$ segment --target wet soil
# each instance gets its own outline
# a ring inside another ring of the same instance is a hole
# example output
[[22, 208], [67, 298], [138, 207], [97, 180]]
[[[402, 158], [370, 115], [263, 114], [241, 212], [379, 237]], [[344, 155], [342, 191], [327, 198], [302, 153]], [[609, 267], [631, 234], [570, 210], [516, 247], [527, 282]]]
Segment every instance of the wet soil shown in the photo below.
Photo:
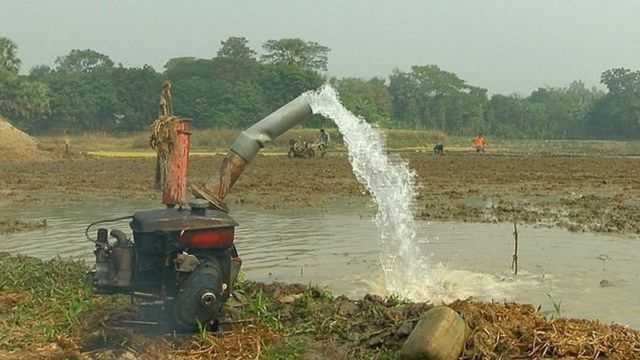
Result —
[[[435, 157], [427, 153], [397, 153], [416, 173], [417, 193], [415, 216], [429, 220], [445, 220], [472, 222], [513, 222], [557, 226], [577, 231], [635, 234], [640, 231], [640, 182], [640, 159], [623, 157], [526, 155], [522, 156], [479, 156], [462, 154]], [[0, 162], [0, 206], [18, 206], [22, 204], [44, 204], [58, 202], [87, 202], [104, 200], [161, 198], [153, 188], [154, 160], [150, 158], [95, 158], [83, 156], [64, 160], [46, 161]], [[281, 155], [259, 155], [241, 176], [226, 200], [232, 210], [234, 204], [246, 204], [261, 208], [316, 207], [327, 210], [333, 201], [340, 198], [368, 202], [370, 198], [363, 186], [356, 182], [345, 153], [330, 153], [325, 158], [291, 159]], [[190, 165], [190, 179], [205, 180], [216, 172], [222, 156], [209, 157], [192, 157]]]
[[42, 221], [26, 221], [10, 219], [0, 219], [0, 235], [7, 234], [15, 233], [25, 231], [31, 231], [37, 229], [43, 229], [47, 227], [46, 219]]
[[[79, 274], [77, 289], [70, 294], [82, 294], [82, 301], [91, 304], [70, 321], [69, 329], [43, 341], [29, 340], [28, 334], [42, 334], [42, 326], [49, 314], [36, 315], [41, 321], [9, 322], [10, 314], [28, 310], [33, 297], [28, 285], [18, 289], [0, 281], [0, 329], [11, 329], [12, 336], [19, 336], [24, 345], [18, 346], [8, 338], [0, 339], [0, 359], [66, 358], [221, 359], [287, 358], [296, 359], [393, 359], [422, 313], [433, 305], [426, 303], [412, 303], [370, 295], [361, 299], [335, 298], [322, 290], [302, 285], [245, 283], [228, 304], [227, 319], [219, 333], [180, 334], [132, 324], [126, 320], [146, 320], [145, 315], [120, 300], [90, 294], [80, 279], [85, 270], [72, 268], [69, 273]], [[417, 216], [425, 219], [482, 222], [514, 221], [564, 227], [572, 230], [632, 234], [638, 232], [640, 159], [626, 158], [543, 156], [497, 156], [449, 155], [437, 157], [424, 153], [398, 153], [417, 173], [418, 195], [415, 203]], [[527, 304], [480, 303], [465, 299], [449, 305], [464, 316], [470, 330], [462, 359], [530, 358], [640, 358], [640, 332], [617, 325], [604, 325], [595, 321], [546, 318]], [[80, 156], [54, 161], [0, 162], [0, 207], [67, 202], [93, 202], [105, 200], [160, 198], [153, 188], [154, 159], [148, 158], [96, 158]], [[227, 199], [228, 205], [243, 204], [263, 208], [316, 207], [328, 210], [334, 200], [347, 198], [355, 202], [368, 202], [369, 196], [353, 175], [345, 154], [331, 153], [324, 158], [290, 160], [284, 156], [258, 156], [241, 177]], [[190, 178], [205, 179], [216, 170], [222, 157], [194, 157], [191, 161]], [[58, 296], [60, 292], [50, 289], [39, 297]], [[16, 270], [19, 266], [10, 261], [3, 273]], [[67, 269], [71, 266], [63, 262], [51, 269]], [[54, 283], [70, 284], [67, 278], [56, 278]], [[53, 276], [59, 271], [42, 271]], [[5, 230], [16, 225], [1, 225]]]

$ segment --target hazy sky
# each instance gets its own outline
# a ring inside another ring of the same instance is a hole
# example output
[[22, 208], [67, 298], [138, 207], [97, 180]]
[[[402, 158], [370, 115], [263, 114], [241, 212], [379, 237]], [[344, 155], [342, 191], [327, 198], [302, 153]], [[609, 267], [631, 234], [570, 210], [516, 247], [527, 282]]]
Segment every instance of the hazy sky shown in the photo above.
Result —
[[490, 93], [518, 93], [526, 95], [539, 86], [565, 86], [574, 80], [583, 80], [587, 86], [598, 85], [601, 72], [609, 68], [622, 66], [636, 70], [640, 68], [640, 0], [539, 0], [399, 1], [349, 0], [257, 0], [253, 1], [175, 0], [0, 0], [0, 36], [9, 37], [18, 44], [24, 73], [37, 64], [52, 65], [56, 57], [68, 54], [70, 50], [89, 48], [110, 56], [114, 62], [128, 67], [150, 64], [160, 72], [168, 59], [179, 56], [214, 57], [221, 41], [231, 36], [245, 36], [249, 41], [249, 46], [261, 53], [265, 40], [297, 37], [307, 41], [315, 41], [332, 49], [329, 55], [329, 75], [363, 77], [381, 76], [387, 78], [393, 69], [409, 70], [412, 65], [436, 64], [442, 69], [453, 72], [471, 84], [488, 88]]

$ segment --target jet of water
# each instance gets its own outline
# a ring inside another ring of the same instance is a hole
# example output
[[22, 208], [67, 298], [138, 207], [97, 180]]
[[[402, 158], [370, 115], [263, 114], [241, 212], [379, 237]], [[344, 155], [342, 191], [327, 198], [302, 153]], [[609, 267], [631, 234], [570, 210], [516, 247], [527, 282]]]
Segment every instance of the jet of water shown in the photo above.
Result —
[[424, 289], [430, 287], [428, 275], [427, 257], [418, 245], [416, 239], [416, 225], [413, 214], [415, 195], [414, 185], [416, 174], [402, 159], [391, 159], [387, 154], [383, 137], [378, 129], [352, 113], [342, 105], [335, 89], [328, 84], [318, 90], [305, 93], [305, 97], [309, 102], [314, 113], [324, 115], [335, 122], [348, 149], [348, 155], [353, 171], [357, 178], [368, 190], [377, 206], [377, 210], [374, 221], [380, 233], [381, 254], [380, 258], [388, 291], [411, 298], [418, 294], [424, 294]]

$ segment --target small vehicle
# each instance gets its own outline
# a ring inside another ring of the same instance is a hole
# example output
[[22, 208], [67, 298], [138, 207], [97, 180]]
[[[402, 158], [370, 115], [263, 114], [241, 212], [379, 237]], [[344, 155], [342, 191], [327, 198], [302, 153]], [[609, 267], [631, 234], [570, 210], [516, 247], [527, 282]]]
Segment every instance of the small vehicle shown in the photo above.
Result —
[[291, 158], [295, 157], [304, 158], [311, 158], [315, 156], [314, 146], [310, 147], [307, 141], [302, 139], [296, 139], [298, 140], [290, 139], [289, 144], [288, 157]]

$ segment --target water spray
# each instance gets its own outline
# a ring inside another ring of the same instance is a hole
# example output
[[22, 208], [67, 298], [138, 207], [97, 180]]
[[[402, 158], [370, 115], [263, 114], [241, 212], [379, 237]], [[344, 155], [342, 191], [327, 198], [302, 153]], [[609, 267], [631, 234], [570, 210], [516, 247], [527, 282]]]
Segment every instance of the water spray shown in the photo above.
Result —
[[363, 184], [370, 193], [377, 207], [377, 211], [373, 220], [380, 233], [381, 254], [380, 258], [388, 290], [399, 295], [410, 297], [420, 288], [428, 284], [426, 257], [416, 242], [416, 225], [413, 214], [415, 195], [414, 185], [416, 174], [402, 161], [393, 161], [387, 154], [383, 137], [378, 129], [352, 113], [343, 106], [335, 89], [328, 84], [316, 91], [305, 93], [314, 113], [324, 115], [336, 123], [348, 149], [349, 161], [359, 182]]

